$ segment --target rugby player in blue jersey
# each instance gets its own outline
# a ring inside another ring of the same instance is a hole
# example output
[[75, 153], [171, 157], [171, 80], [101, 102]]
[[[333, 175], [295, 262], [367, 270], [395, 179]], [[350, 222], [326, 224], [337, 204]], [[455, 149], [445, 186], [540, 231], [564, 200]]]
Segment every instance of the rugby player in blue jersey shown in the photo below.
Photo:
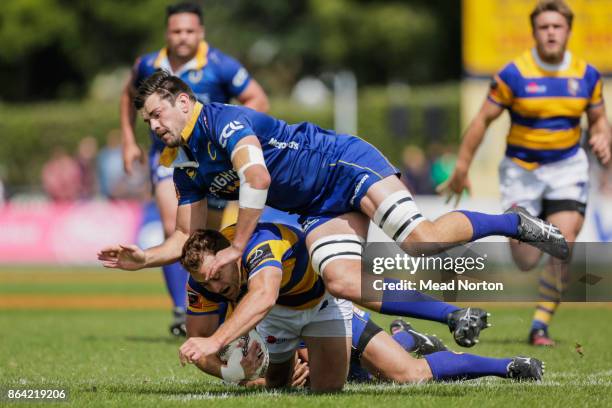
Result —
[[[611, 135], [603, 98], [601, 75], [595, 68], [566, 50], [574, 14], [563, 0], [540, 0], [534, 9], [530, 17], [535, 46], [504, 67], [493, 79], [488, 96], [479, 112], [466, 131], [461, 145], [455, 170], [445, 188], [448, 193], [460, 195], [470, 184], [468, 177], [469, 167], [489, 125], [506, 110], [510, 112], [511, 124], [507, 138], [506, 154], [499, 167], [500, 187], [503, 208], [522, 212], [526, 217], [538, 216], [558, 226], [568, 242], [574, 242], [583, 225], [589, 186], [588, 159], [580, 144], [581, 134], [580, 117], [586, 113], [590, 135], [588, 141], [592, 151], [603, 165], [609, 164]], [[563, 289], [569, 279], [567, 265], [552, 257], [541, 277], [539, 285], [540, 301], [536, 307], [528, 340], [532, 345], [549, 346], [555, 345], [548, 333], [548, 326], [559, 304]], [[512, 255], [520, 269], [529, 270], [538, 264], [542, 254], [537, 248], [531, 248], [511, 240]]]
[[[208, 44], [204, 39], [204, 29], [201, 9], [196, 3], [179, 3], [166, 7], [166, 48], [143, 55], [136, 60], [130, 77], [122, 93], [120, 106], [121, 118], [123, 159], [125, 171], [131, 173], [134, 160], [144, 161], [143, 152], [136, 142], [135, 133], [135, 119], [136, 113], [133, 103], [137, 87], [149, 76], [157, 70], [164, 69], [179, 77], [191, 87], [197, 99], [205, 103], [212, 102], [228, 102], [234, 97], [243, 105], [259, 111], [267, 111], [268, 107], [267, 97], [263, 90], [239, 62]], [[169, 236], [175, 228], [177, 202], [172, 181], [173, 169], [159, 165], [159, 157], [164, 146], [162, 142], [151, 133], [151, 146], [148, 157], [151, 179], [164, 230], [165, 236]], [[176, 335], [184, 334], [184, 286], [188, 276], [178, 263], [162, 266], [166, 283], [174, 304], [175, 319], [170, 329]], [[212, 199], [208, 203], [208, 224], [210, 228], [219, 228], [225, 201]]]
[[[253, 364], [244, 363], [243, 369], [225, 367], [216, 355], [227, 344], [255, 327], [265, 340], [270, 354], [270, 363], [264, 384], [271, 387], [289, 386], [296, 381], [293, 371], [297, 361], [294, 356], [302, 338], [308, 350], [307, 354], [300, 350], [301, 359], [308, 360], [312, 390], [321, 391], [339, 390], [346, 378], [356, 381], [365, 381], [377, 378], [401, 383], [468, 379], [491, 375], [507, 378], [540, 380], [543, 372], [540, 360], [521, 357], [509, 358], [491, 358], [447, 351], [442, 342], [435, 337], [421, 334], [405, 323], [399, 322], [400, 329], [389, 335], [372, 321], [369, 314], [356, 308], [352, 309], [349, 302], [334, 299], [326, 293], [320, 276], [316, 274], [310, 264], [304, 238], [301, 232], [280, 224], [263, 224], [257, 226], [241, 258], [237, 263], [224, 266], [216, 277], [207, 281], [205, 274], [207, 263], [214, 262], [214, 254], [230, 246], [236, 230], [233, 226], [220, 231], [200, 230], [193, 233], [184, 246], [181, 261], [191, 275], [187, 289], [189, 299], [187, 325], [189, 339], [180, 348], [180, 361], [194, 363], [205, 372], [227, 380], [239, 381], [247, 377], [245, 367], [258, 365], [258, 350], [250, 352], [246, 359], [255, 360]], [[425, 355], [424, 359], [414, 359], [409, 352]], [[352, 345], [349, 371], [348, 344]]]
[[336, 297], [350, 300], [367, 308], [391, 315], [413, 316], [418, 305], [422, 317], [443, 322], [452, 321], [463, 333], [484, 320], [472, 315], [469, 308], [455, 319], [448, 317], [458, 311], [440, 307], [436, 302], [400, 301], [391, 293], [384, 292], [381, 301], [368, 301], [361, 297], [361, 257], [370, 219], [411, 255], [430, 254], [443, 249], [491, 235], [505, 235], [537, 246], [563, 259], [568, 253], [567, 243], [557, 228], [547, 223], [541, 228], [538, 220], [516, 213], [493, 215], [467, 211], [450, 212], [432, 222], [422, 216], [411, 195], [398, 177], [399, 173], [378, 150], [358, 137], [336, 133], [306, 122], [293, 125], [247, 108], [214, 103], [201, 105], [184, 82], [166, 72], [158, 72], [149, 77], [140, 87], [135, 103], [142, 112], [145, 121], [167, 147], [162, 153], [161, 162], [175, 168], [174, 180], [179, 202], [175, 232], [160, 245], [143, 251], [134, 245], [111, 246], [101, 250], [98, 256], [105, 266], [132, 269], [163, 265], [179, 259], [183, 245], [192, 231], [205, 227], [207, 197], [216, 197], [238, 200], [240, 206], [235, 235], [230, 246], [217, 253], [214, 262], [206, 269], [206, 279], [213, 279], [221, 268], [239, 260], [265, 206], [299, 214], [314, 270], [321, 275], [329, 292]]

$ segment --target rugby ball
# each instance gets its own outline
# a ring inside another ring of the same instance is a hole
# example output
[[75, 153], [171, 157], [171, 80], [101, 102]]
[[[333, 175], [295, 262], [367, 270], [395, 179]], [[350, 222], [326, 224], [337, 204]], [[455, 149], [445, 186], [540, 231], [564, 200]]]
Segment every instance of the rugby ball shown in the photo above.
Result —
[[[242, 336], [233, 341], [222, 349], [218, 354], [221, 361], [227, 365], [222, 371], [224, 380], [231, 383], [238, 383], [244, 380], [253, 380], [263, 376], [267, 369], [269, 362], [269, 354], [264, 340], [256, 330], [252, 330], [247, 334]], [[246, 377], [242, 366], [240, 362], [246, 355], [253, 342], [259, 343], [260, 348], [263, 355], [261, 363], [257, 369], [250, 377]]]

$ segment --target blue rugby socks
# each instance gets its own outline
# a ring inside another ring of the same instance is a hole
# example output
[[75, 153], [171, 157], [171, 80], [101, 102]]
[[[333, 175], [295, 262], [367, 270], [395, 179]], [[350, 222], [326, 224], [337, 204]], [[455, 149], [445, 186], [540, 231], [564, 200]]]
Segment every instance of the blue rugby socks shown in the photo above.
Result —
[[398, 330], [392, 337], [405, 351], [410, 352], [414, 351], [416, 344], [412, 335], [404, 330]]
[[484, 237], [495, 235], [507, 236], [513, 238], [517, 237], [518, 232], [519, 218], [518, 214], [512, 213], [494, 215], [470, 211], [460, 210], [459, 212], [465, 215], [471, 223], [473, 231], [473, 235], [469, 242], [474, 241]]
[[432, 372], [434, 380], [460, 380], [477, 378], [485, 376], [490, 376], [507, 377], [508, 366], [513, 360], [509, 358], [491, 358], [462, 353], [456, 353], [448, 351], [443, 351], [424, 356], [428, 363]]
[[[404, 290], [400, 291], [390, 290], [385, 290], [383, 293], [382, 304], [380, 309], [380, 313], [388, 315], [412, 317], [421, 319], [446, 323], [449, 314], [461, 308], [438, 300], [430, 296], [414, 290]], [[385, 283], [390, 282], [399, 282], [398, 280], [392, 279], [384, 279]]]
[[184, 310], [186, 307], [186, 285], [189, 275], [178, 262], [164, 266], [162, 268], [167, 288], [173, 302], [174, 307], [178, 307]]

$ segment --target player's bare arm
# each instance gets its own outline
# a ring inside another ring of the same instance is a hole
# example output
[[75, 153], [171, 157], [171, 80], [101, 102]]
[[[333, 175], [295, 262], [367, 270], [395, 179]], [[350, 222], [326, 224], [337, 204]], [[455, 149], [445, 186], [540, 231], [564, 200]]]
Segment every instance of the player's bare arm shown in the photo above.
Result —
[[177, 212], [176, 230], [160, 245], [144, 250], [141, 249], [134, 245], [116, 245], [103, 248], [97, 255], [104, 267], [111, 268], [115, 268], [127, 270], [138, 270], [143, 268], [154, 267], [165, 265], [175, 262], [180, 258], [184, 244], [187, 240], [191, 232], [206, 226], [206, 214], [207, 208], [206, 199], [197, 202], [179, 206]]
[[235, 339], [251, 330], [255, 325], [261, 321], [275, 304], [278, 297], [282, 275], [282, 271], [276, 267], [265, 267], [249, 280], [247, 293], [237, 306], [234, 312], [216, 332], [210, 337], [193, 337], [187, 340], [180, 348], [180, 359], [183, 364], [187, 362], [192, 363], [198, 361], [201, 357], [215, 354], [225, 346]]
[[[134, 76], [134, 72], [132, 71], [122, 91], [120, 101], [120, 116], [122, 140], [122, 151], [124, 167], [126, 173], [131, 174], [132, 170], [132, 165], [135, 160], [139, 160], [140, 162], [144, 162], [144, 155], [141, 148], [136, 142], [135, 131], [136, 110], [132, 103], [137, 90], [133, 87]], [[139, 63], [137, 61], [135, 66]]]
[[237, 171], [240, 178], [239, 201], [239, 208], [235, 236], [231, 246], [218, 252], [215, 257], [215, 261], [209, 270], [205, 272], [208, 279], [212, 276], [222, 267], [238, 260], [242, 254], [253, 232], [264, 209], [271, 180], [270, 175], [265, 165], [261, 146], [256, 136], [247, 136], [236, 145], [231, 158], [233, 167]]
[[[208, 314], [206, 315], [187, 315], [186, 324], [187, 334], [188, 338], [195, 337], [207, 337], [212, 335], [219, 327], [219, 315], [215, 314]], [[211, 375], [221, 378], [221, 368], [223, 364], [216, 354], [211, 356], [206, 356], [195, 362], [195, 365], [201, 370]]]
[[260, 112], [268, 112], [270, 107], [268, 98], [265, 92], [258, 82], [253, 79], [251, 79], [249, 83], [242, 93], [237, 98], [240, 103], [246, 107], [253, 109]]
[[610, 164], [611, 154], [612, 132], [608, 121], [606, 115], [605, 105], [603, 104], [588, 109], [587, 114], [589, 125], [589, 131], [590, 135], [589, 140], [589, 144], [592, 150], [602, 165], [606, 166]]
[[504, 108], [486, 99], [480, 110], [471, 122], [463, 136], [458, 155], [456, 166], [453, 173], [447, 182], [442, 184], [437, 191], [448, 195], [449, 202], [453, 195], [457, 195], [456, 205], [460, 196], [464, 189], [471, 190], [471, 187], [468, 175], [469, 168], [473, 160], [474, 156], [484, 137], [486, 131], [491, 122], [500, 116], [503, 112]]

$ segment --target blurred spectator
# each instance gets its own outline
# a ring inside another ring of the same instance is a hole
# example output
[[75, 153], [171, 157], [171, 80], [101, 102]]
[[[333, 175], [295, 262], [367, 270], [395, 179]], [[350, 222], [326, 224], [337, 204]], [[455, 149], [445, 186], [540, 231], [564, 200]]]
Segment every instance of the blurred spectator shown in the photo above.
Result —
[[409, 145], [404, 148], [402, 159], [402, 163], [403, 167], [402, 172], [402, 179], [404, 183], [413, 194], [418, 195], [422, 195], [435, 194], [435, 189], [433, 182], [430, 164], [422, 150], [416, 146]]
[[51, 200], [56, 201], [72, 201], [78, 199], [81, 187], [81, 173], [78, 162], [72, 157], [61, 147], [56, 147], [53, 151], [51, 158], [44, 165], [42, 171], [42, 180], [44, 190]]
[[1, 178], [0, 179], [0, 206], [4, 205], [5, 201], [5, 191], [4, 184]]
[[128, 176], [123, 169], [123, 163], [121, 147], [121, 134], [119, 130], [115, 129], [110, 131], [107, 136], [106, 146], [101, 149], [97, 158], [97, 174], [101, 194], [106, 197], [112, 199], [134, 199], [143, 200], [149, 198], [150, 192], [150, 184], [148, 178], [148, 170], [145, 165], [139, 162], [134, 162], [132, 174]]
[[2, 181], [6, 179], [6, 168], [2, 165], [0, 163], [0, 206], [4, 205], [7, 197], [7, 195], [4, 182]]
[[431, 169], [432, 178], [435, 186], [438, 186], [447, 180], [453, 172], [457, 157], [454, 152], [455, 148], [452, 146], [442, 145], [438, 143], [432, 143], [428, 148], [429, 158], [432, 164]]
[[86, 199], [90, 199], [94, 197], [97, 191], [96, 170], [96, 157], [98, 148], [96, 139], [90, 135], [81, 140], [78, 146], [76, 158], [81, 172], [81, 186], [80, 197]]

